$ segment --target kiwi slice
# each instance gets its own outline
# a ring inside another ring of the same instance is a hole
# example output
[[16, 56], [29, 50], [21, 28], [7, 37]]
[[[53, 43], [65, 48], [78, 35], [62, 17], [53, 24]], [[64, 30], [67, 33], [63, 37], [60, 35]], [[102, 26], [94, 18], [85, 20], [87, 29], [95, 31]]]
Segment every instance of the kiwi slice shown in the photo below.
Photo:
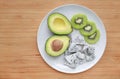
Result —
[[78, 29], [80, 29], [84, 27], [87, 23], [87, 19], [86, 15], [82, 14], [76, 14], [72, 17], [71, 21], [71, 25], [72, 23], [73, 28]]
[[90, 21], [88, 21], [86, 25], [81, 29], [80, 28], [80, 33], [85, 36], [88, 36], [92, 34], [96, 31], [96, 24], [94, 22]]
[[94, 44], [99, 40], [100, 36], [100, 31], [98, 30], [96, 30], [92, 35], [88, 36], [84, 36], [85, 41], [90, 44]]

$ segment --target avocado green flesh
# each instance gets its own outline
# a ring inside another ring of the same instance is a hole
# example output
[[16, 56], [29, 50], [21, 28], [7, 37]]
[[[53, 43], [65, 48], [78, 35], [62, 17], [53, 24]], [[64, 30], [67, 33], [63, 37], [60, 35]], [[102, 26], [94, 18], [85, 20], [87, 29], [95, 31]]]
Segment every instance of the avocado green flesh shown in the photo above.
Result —
[[89, 36], [95, 32], [97, 28], [96, 29], [96, 24], [94, 22], [88, 21], [86, 27], [85, 25], [83, 29], [80, 29], [80, 33], [85, 36]]
[[100, 36], [100, 31], [99, 30], [95, 30], [97, 31], [93, 34], [89, 36], [84, 36], [85, 41], [90, 44], [94, 44], [99, 40]]
[[[46, 53], [51, 56], [58, 56], [64, 53], [67, 49], [69, 45], [70, 38], [67, 36], [59, 36], [53, 35], [55, 36], [52, 36], [49, 38], [48, 39], [46, 42], [45, 49], [46, 49]], [[58, 51], [54, 51], [51, 46], [53, 41], [55, 40], [59, 40], [63, 42], [63, 44], [62, 48]]]
[[51, 14], [48, 18], [48, 26], [51, 31], [56, 34], [68, 34], [72, 32], [72, 28], [71, 24], [67, 18], [63, 15], [59, 13], [55, 13]]
[[[76, 14], [72, 17], [71, 21], [72, 27], [76, 29], [80, 29], [84, 27], [85, 26], [87, 22], [87, 18], [86, 15], [82, 14]], [[81, 19], [81, 20], [80, 21], [80, 19]]]

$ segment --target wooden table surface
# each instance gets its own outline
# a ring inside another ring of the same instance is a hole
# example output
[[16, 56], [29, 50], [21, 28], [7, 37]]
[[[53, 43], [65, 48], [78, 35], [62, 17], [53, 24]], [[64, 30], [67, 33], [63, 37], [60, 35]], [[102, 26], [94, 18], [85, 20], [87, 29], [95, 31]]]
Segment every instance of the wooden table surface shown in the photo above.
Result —
[[[120, 79], [120, 47], [119, 49], [120, 43], [120, 0], [69, 0], [0, 0], [0, 79]], [[57, 71], [48, 66], [43, 60], [39, 53], [37, 46], [36, 37], [37, 39], [37, 31], [40, 23], [45, 15], [52, 9], [63, 4], [78, 4], [83, 5], [91, 9], [97, 13], [102, 20], [105, 26], [107, 33], [107, 46], [104, 54], [100, 61], [92, 68], [87, 71], [81, 73], [75, 74], [65, 74]]]

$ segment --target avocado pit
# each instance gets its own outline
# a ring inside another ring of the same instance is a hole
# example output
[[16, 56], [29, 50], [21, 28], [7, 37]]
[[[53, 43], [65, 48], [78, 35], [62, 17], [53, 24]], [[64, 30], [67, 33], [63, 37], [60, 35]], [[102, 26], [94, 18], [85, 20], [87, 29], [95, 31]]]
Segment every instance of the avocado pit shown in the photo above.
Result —
[[53, 41], [51, 45], [53, 51], [57, 51], [61, 50], [63, 46], [63, 42], [60, 40], [57, 39], [53, 40]]

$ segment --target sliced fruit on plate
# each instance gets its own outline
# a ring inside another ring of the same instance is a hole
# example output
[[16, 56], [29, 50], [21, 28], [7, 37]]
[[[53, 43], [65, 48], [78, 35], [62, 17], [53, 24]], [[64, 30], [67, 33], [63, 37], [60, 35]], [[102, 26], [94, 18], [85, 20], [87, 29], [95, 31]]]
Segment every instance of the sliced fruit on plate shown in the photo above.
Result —
[[51, 31], [56, 34], [68, 34], [72, 32], [72, 28], [71, 24], [67, 18], [63, 15], [59, 13], [54, 13], [50, 15], [49, 14], [48, 21], [48, 26]]
[[72, 27], [76, 29], [80, 29], [84, 27], [85, 26], [87, 22], [87, 18], [86, 15], [82, 14], [76, 14], [72, 17], [71, 21]]
[[95, 30], [97, 31], [92, 34], [93, 35], [88, 36], [84, 36], [85, 41], [90, 44], [94, 44], [99, 40], [100, 36], [100, 31], [99, 30]]
[[88, 36], [92, 34], [96, 31], [96, 24], [94, 22], [90, 21], [86, 22], [88, 23], [82, 28], [84, 29], [80, 29], [80, 33], [83, 35]]
[[48, 55], [53, 56], [58, 56], [64, 53], [67, 49], [69, 45], [70, 38], [67, 36], [59, 36], [53, 35], [55, 36], [52, 36], [49, 38], [48, 39], [46, 42], [45, 49]]

